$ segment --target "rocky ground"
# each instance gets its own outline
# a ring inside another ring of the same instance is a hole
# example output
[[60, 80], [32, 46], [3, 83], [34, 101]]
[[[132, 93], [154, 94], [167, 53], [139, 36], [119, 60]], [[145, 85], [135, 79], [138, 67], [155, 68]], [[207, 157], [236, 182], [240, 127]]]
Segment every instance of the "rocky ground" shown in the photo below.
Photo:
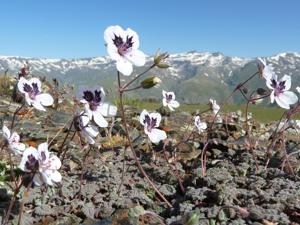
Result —
[[[218, 124], [212, 135], [212, 140], [207, 152], [207, 165], [206, 176], [203, 176], [200, 158], [206, 135], [194, 132], [189, 141], [180, 143], [175, 150], [171, 144], [167, 145], [165, 155], [161, 150], [163, 146], [153, 146], [150, 150], [137, 119], [137, 111], [128, 107], [127, 115], [131, 120], [131, 134], [136, 152], [143, 167], [149, 176], [174, 207], [169, 208], [153, 190], [137, 169], [133, 156], [127, 147], [123, 129], [119, 119], [116, 119], [115, 124], [111, 130], [112, 138], [105, 137], [110, 130], [101, 130], [102, 137], [98, 138], [97, 143], [101, 143], [101, 147], [93, 147], [83, 165], [84, 150], [76, 134], [71, 142], [68, 137], [66, 143], [67, 153], [60, 171], [63, 176], [62, 184], [52, 188], [33, 187], [24, 195], [25, 187], [22, 188], [13, 211], [10, 223], [17, 224], [20, 202], [25, 201], [21, 224], [87, 224], [110, 225], [162, 224], [183, 225], [251, 224], [255, 225], [296, 224], [300, 223], [300, 201], [299, 154], [295, 154], [289, 158], [291, 168], [283, 164], [283, 153], [280, 148], [274, 149], [268, 168], [266, 169], [266, 150], [270, 135], [274, 129], [276, 123], [266, 124], [252, 123], [251, 141], [256, 142], [256, 149], [249, 151], [249, 140], [245, 137], [244, 124], [242, 118], [223, 124]], [[19, 114], [16, 129], [22, 136], [22, 141], [31, 146], [53, 139], [50, 150], [59, 155], [62, 151], [60, 147], [67, 132], [66, 123], [70, 120], [72, 101], [57, 110], [50, 109], [45, 113], [23, 111]], [[167, 132], [170, 143], [175, 144], [182, 140], [192, 131], [193, 119], [192, 114], [181, 112], [165, 117], [163, 127]], [[5, 179], [0, 182], [0, 221], [10, 201], [13, 192], [10, 181], [7, 149], [2, 149], [0, 173]], [[2, 99], [0, 103], [0, 113], [1, 123], [8, 124], [17, 105], [9, 103], [7, 99]], [[289, 129], [285, 143], [288, 153], [299, 151], [299, 130]], [[125, 175], [121, 186], [124, 152], [125, 150]], [[176, 175], [177, 171], [182, 182], [184, 191], [180, 186]], [[14, 156], [13, 160], [17, 165], [20, 159]], [[210, 115], [206, 114], [206, 120], [211, 121]], [[61, 129], [62, 133], [56, 133]]]

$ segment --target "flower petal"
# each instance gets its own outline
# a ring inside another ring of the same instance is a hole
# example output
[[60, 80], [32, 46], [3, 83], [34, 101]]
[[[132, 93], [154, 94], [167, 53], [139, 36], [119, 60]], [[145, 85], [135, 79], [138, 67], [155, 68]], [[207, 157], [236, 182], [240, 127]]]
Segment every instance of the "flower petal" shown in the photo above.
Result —
[[18, 82], [17, 87], [18, 85], [18, 90], [22, 93], [24, 94], [28, 92], [25, 92], [24, 87], [25, 84], [27, 84], [31, 86], [31, 85], [28, 80], [27, 80], [23, 77], [21, 77]]
[[90, 125], [86, 127], [82, 130], [85, 131], [89, 136], [93, 137], [96, 137], [97, 136], [99, 132], [97, 128], [95, 126], [91, 125]]
[[109, 56], [110, 56], [112, 60], [117, 60], [115, 61], [121, 60], [122, 56], [118, 53], [118, 51], [117, 47], [113, 44], [107, 44], [107, 52]]
[[290, 109], [290, 108], [289, 104], [288, 104], [280, 99], [279, 97], [275, 97], [275, 100], [276, 102], [281, 108]]
[[163, 102], [163, 106], [166, 107], [168, 104], [166, 98], [164, 97], [162, 101]]
[[39, 101], [34, 100], [34, 102], [33, 100], [31, 105], [38, 110], [42, 111], [46, 111], [46, 110], [41, 104]]
[[80, 119], [82, 123], [82, 124], [84, 127], [87, 126], [87, 125], [90, 121], [90, 119], [86, 113], [85, 115], [82, 111], [80, 114]]
[[45, 142], [40, 144], [39, 143], [38, 150], [40, 161], [45, 162], [47, 162], [49, 158], [48, 144], [49, 143]]
[[44, 94], [40, 94], [36, 96], [36, 101], [38, 101], [44, 106], [49, 106], [53, 105], [54, 101], [53, 97], [50, 94], [46, 93], [42, 93]]
[[131, 74], [133, 70], [132, 64], [129, 61], [122, 57], [119, 61], [118, 59], [116, 66], [118, 71], [122, 73], [123, 75], [127, 76], [131, 75]]
[[95, 145], [95, 140], [88, 134], [86, 130], [82, 130], [81, 132], [82, 136], [86, 139], [88, 143], [93, 145], [94, 143]]
[[[283, 102], [283, 105], [290, 105], [295, 104], [298, 100], [298, 98], [296, 94], [290, 91], [286, 91], [284, 92], [277, 97], [276, 96], [275, 99], [276, 101], [276, 97], [281, 103], [282, 104]], [[277, 100], [276, 102], [278, 103]]]
[[180, 105], [178, 101], [174, 100], [173, 100], [168, 104], [173, 108], [178, 108]]
[[279, 80], [281, 81], [285, 81], [285, 89], [284, 90], [286, 91], [290, 89], [291, 87], [291, 76], [285, 75]]
[[104, 32], [104, 39], [107, 44], [111, 44], [115, 45], [114, 44], [113, 40], [115, 39], [115, 35], [122, 38], [124, 41], [125, 36], [125, 32], [120, 26], [116, 25], [115, 26], [111, 26], [107, 27], [105, 31]]
[[139, 119], [141, 124], [144, 125], [145, 125], [144, 120], [145, 120], [145, 116], [150, 114], [148, 112], [148, 111], [144, 109], [140, 115]]
[[270, 77], [267, 79], [266, 80], [266, 84], [269, 89], [274, 89], [272, 86], [272, 80], [275, 80], [277, 83], [277, 76], [274, 72], [272, 75], [272, 77]]
[[40, 93], [41, 91], [41, 81], [37, 78], [31, 78], [29, 81], [31, 87], [33, 83], [37, 84], [38, 90]]
[[274, 93], [274, 91], [272, 91], [270, 95], [270, 99], [271, 103], [273, 103], [275, 98]]
[[51, 170], [58, 170], [61, 166], [62, 165], [60, 160], [56, 155], [52, 155], [49, 160], [50, 166], [48, 168]]
[[96, 124], [100, 127], [107, 127], [108, 125], [108, 123], [104, 118], [101, 113], [97, 111], [93, 111], [93, 118]]
[[300, 87], [296, 87], [296, 89], [300, 95]]
[[41, 174], [40, 173], [36, 173], [38, 174], [34, 174], [36, 175], [34, 176], [33, 181], [36, 186], [40, 186], [44, 184], [44, 182]]
[[93, 111], [90, 109], [89, 104], [85, 104], [84, 107], [85, 109], [84, 110], [90, 121], [91, 120], [92, 120]]
[[129, 52], [125, 55], [126, 59], [127, 59], [136, 66], [144, 66], [146, 61], [145, 55], [142, 51], [138, 50], [133, 50]]
[[15, 132], [13, 132], [9, 139], [9, 142], [12, 143], [18, 143], [20, 140], [20, 136]]
[[156, 119], [156, 123], [155, 127], [158, 127], [161, 121], [161, 115], [158, 113], [151, 113], [149, 114], [150, 118]]
[[129, 28], [127, 28], [126, 32], [125, 30], [126, 38], [129, 37], [129, 38], [132, 37], [132, 43], [133, 41], [132, 49], [138, 49], [140, 44], [138, 34], [136, 32]]
[[26, 172], [30, 172], [26, 167], [25, 165], [28, 160], [28, 156], [32, 155], [32, 156], [38, 160], [38, 158], [39, 158], [37, 149], [33, 147], [30, 147], [24, 150], [23, 155], [20, 163], [19, 166], [20, 169]]
[[4, 137], [8, 140], [10, 138], [11, 134], [10, 130], [6, 127], [8, 126], [3, 125], [2, 130]]
[[25, 144], [21, 143], [14, 143], [10, 145], [11, 150], [14, 151], [15, 154], [19, 154], [22, 155], [24, 150], [26, 149], [26, 148]]
[[97, 111], [99, 111], [103, 116], [108, 117], [112, 117], [116, 115], [117, 113], [117, 107], [109, 104], [108, 103], [104, 103], [100, 105], [97, 109]]
[[152, 129], [150, 133], [148, 133], [148, 136], [151, 142], [153, 143], [157, 143], [167, 138], [166, 132], [162, 130], [156, 129]]
[[58, 183], [62, 181], [62, 177], [60, 173], [61, 172], [55, 171], [52, 173], [51, 174], [51, 180], [56, 183]]

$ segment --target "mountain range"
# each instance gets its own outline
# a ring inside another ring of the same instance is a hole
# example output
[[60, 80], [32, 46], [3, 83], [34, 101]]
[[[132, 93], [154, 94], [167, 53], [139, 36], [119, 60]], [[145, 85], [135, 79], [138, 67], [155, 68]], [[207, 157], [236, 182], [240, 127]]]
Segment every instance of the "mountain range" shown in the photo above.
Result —
[[[156, 75], [162, 80], [162, 83], [152, 89], [140, 90], [128, 93], [130, 98], [153, 99], [161, 99], [162, 95], [160, 90], [175, 91], [177, 101], [188, 103], [207, 103], [210, 97], [220, 101], [234, 89], [237, 84], [247, 79], [251, 75], [257, 71], [257, 59], [252, 59], [226, 56], [220, 53], [204, 53], [192, 51], [190, 52], [175, 54], [171, 54], [166, 62], [171, 66], [167, 69], [153, 69], [144, 77]], [[80, 90], [84, 88], [93, 88], [99, 86], [103, 86], [111, 96], [116, 96], [117, 79], [115, 63], [109, 57], [99, 57], [75, 59], [48, 59], [32, 58], [9, 56], [0, 56], [0, 74], [8, 69], [10, 75], [16, 75], [26, 62], [31, 66], [31, 75], [45, 77], [48, 79], [55, 78], [62, 83], [74, 85], [76, 90]], [[274, 70], [280, 77], [286, 74], [292, 76], [292, 89], [300, 85], [300, 53], [290, 52], [292, 53], [282, 53], [268, 57], [261, 57], [274, 67]], [[265, 88], [265, 81], [257, 76], [246, 86], [250, 90], [254, 90], [259, 87]], [[142, 71], [152, 64], [153, 57], [148, 56], [146, 65], [143, 68], [135, 67], [132, 76]], [[233, 99], [234, 104], [243, 102], [241, 95], [235, 95]], [[122, 76], [125, 81], [128, 77]]]

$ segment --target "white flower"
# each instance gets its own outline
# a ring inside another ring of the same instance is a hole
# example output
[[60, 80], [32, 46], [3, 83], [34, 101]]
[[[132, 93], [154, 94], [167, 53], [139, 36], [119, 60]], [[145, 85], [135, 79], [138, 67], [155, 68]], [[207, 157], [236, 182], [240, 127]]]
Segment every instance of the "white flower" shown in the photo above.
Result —
[[219, 112], [220, 108], [220, 107], [216, 102], [216, 100], [211, 99], [209, 100], [210, 102], [210, 107], [214, 114], [215, 115]]
[[200, 117], [199, 115], [195, 117], [195, 119], [194, 123], [197, 128], [199, 132], [200, 133], [201, 133], [205, 130], [207, 129], [207, 124], [205, 122], [201, 122]]
[[259, 74], [266, 79], [266, 80], [271, 78], [272, 77], [274, 73], [273, 71], [273, 67], [269, 65], [266, 65], [266, 61], [261, 58], [258, 58], [258, 66]]
[[99, 134], [97, 127], [93, 126], [94, 125], [89, 124], [90, 121], [88, 116], [82, 112], [83, 113], [81, 113], [75, 117], [74, 125], [77, 131], [79, 131], [82, 136], [85, 137], [89, 144], [95, 144], [94, 138]]
[[151, 142], [154, 143], [158, 143], [162, 140], [166, 139], [167, 137], [165, 131], [158, 129], [161, 119], [161, 115], [158, 113], [150, 113], [150, 114], [145, 110], [143, 110], [140, 116], [140, 122], [143, 126], [144, 124], [144, 131], [148, 136]]
[[296, 87], [296, 89], [300, 95], [300, 87]]
[[139, 38], [136, 32], [130, 29], [124, 30], [119, 26], [109, 26], [104, 33], [104, 38], [107, 47], [107, 51], [111, 58], [117, 62], [116, 66], [118, 71], [127, 76], [131, 74], [133, 69], [132, 64], [136, 66], [143, 66], [145, 63], [145, 57], [144, 53], [138, 50], [139, 46]]
[[10, 150], [17, 154], [22, 154], [25, 149], [25, 144], [21, 143], [20, 142], [20, 136], [15, 132], [14, 132], [11, 134], [10, 130], [4, 125], [2, 129], [3, 135], [6, 140], [7, 143]]
[[24, 152], [21, 161], [20, 166], [19, 164], [20, 169], [26, 172], [35, 172], [35, 177], [34, 175], [33, 181], [36, 185], [40, 186], [44, 183], [48, 185], [52, 186], [56, 183], [61, 182], [62, 177], [58, 170], [61, 166], [61, 162], [59, 158], [54, 155], [50, 156], [48, 149], [48, 143], [43, 143], [38, 146], [38, 149], [31, 147], [27, 148]]
[[175, 96], [174, 92], [167, 92], [163, 90], [162, 89], [163, 101], [162, 99], [163, 105], [164, 107], [168, 106], [168, 108], [172, 111], [174, 111], [174, 108], [178, 108], [180, 106], [179, 102], [175, 100]]
[[83, 98], [80, 103], [84, 103], [85, 108], [85, 112], [90, 120], [92, 120], [93, 119], [96, 124], [100, 127], [106, 127], [108, 126], [108, 122], [104, 119], [104, 115], [106, 117], [111, 117], [116, 115], [117, 111], [117, 107], [114, 106], [107, 103], [104, 103], [105, 93], [102, 87], [101, 86], [100, 90], [95, 90], [93, 94], [93, 92], [88, 90], [83, 92]]
[[46, 93], [41, 93], [41, 84], [40, 80], [36, 78], [32, 78], [29, 80], [27, 80], [23, 77], [21, 77], [18, 83], [18, 88], [21, 93], [25, 94], [25, 98], [28, 105], [32, 106], [37, 109], [42, 111], [46, 111], [47, 110], [43, 107], [46, 106], [51, 106], [54, 102], [54, 100], [50, 94]]
[[286, 75], [284, 75], [278, 82], [277, 75], [273, 74], [271, 78], [266, 80], [266, 84], [268, 88], [273, 90], [272, 91], [270, 96], [271, 100], [271, 103], [273, 103], [275, 98], [276, 103], [281, 107], [287, 109], [289, 109], [291, 105], [297, 102], [298, 98], [296, 94], [290, 91], [288, 91], [291, 87], [291, 77]]

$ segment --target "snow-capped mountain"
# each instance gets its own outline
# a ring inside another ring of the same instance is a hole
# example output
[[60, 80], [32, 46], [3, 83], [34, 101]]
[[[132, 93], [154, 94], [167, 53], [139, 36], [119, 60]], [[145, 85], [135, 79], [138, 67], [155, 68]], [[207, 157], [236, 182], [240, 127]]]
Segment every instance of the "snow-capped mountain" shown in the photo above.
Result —
[[[250, 59], [225, 56], [220, 53], [214, 53], [186, 52], [188, 53], [171, 54], [167, 61], [171, 67], [167, 69], [155, 69], [147, 74], [159, 76], [163, 81], [158, 87], [148, 90], [141, 90], [131, 93], [131, 97], [154, 98], [161, 98], [161, 89], [175, 91], [176, 97], [182, 102], [190, 103], [207, 102], [210, 97], [220, 100], [226, 95], [240, 82], [244, 80], [257, 70], [255, 59]], [[62, 82], [78, 86], [104, 86], [107, 90], [114, 89], [116, 85], [116, 74], [115, 63], [107, 57], [100, 57], [76, 59], [47, 59], [29, 58], [9, 56], [0, 56], [0, 74], [8, 69], [10, 74], [16, 75], [27, 61], [30, 66], [32, 75], [42, 76], [48, 78], [56, 78]], [[296, 53], [282, 53], [269, 57], [264, 57], [268, 64], [272, 64], [276, 73], [280, 76], [286, 74], [292, 76], [293, 87], [297, 85], [300, 86], [300, 54]], [[248, 85], [253, 88], [264, 87], [264, 81], [258, 78]], [[148, 57], [145, 68], [135, 68], [136, 73], [140, 72], [152, 63], [154, 57]], [[237, 97], [235, 101], [240, 103], [241, 99]], [[124, 80], [127, 77], [123, 76]]]

